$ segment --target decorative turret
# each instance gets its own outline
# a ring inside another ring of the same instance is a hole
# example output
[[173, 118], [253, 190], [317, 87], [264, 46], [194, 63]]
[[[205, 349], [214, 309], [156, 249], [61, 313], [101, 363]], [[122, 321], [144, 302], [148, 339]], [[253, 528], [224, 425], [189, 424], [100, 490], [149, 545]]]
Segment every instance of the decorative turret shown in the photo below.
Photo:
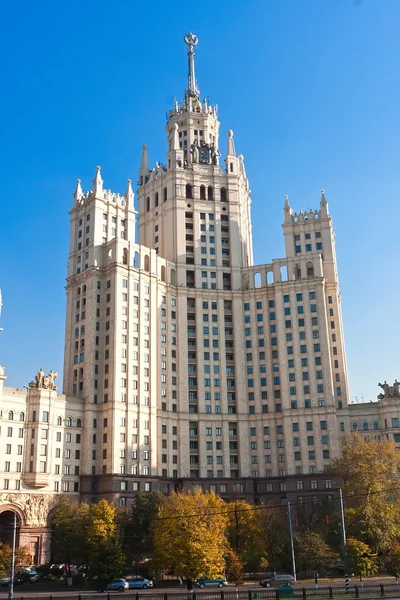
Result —
[[78, 203], [81, 199], [83, 195], [83, 193], [81, 185], [81, 180], [79, 179], [77, 179], [77, 183], [76, 188], [73, 195], [74, 200], [74, 204]]
[[329, 214], [328, 204], [326, 199], [325, 196], [325, 191], [323, 188], [321, 191], [320, 210], [321, 216], [328, 216]]
[[95, 177], [92, 183], [93, 185], [92, 189], [93, 189], [94, 194], [97, 198], [102, 196], [103, 186], [103, 181], [101, 175], [101, 170], [100, 166], [97, 166], [96, 176]]

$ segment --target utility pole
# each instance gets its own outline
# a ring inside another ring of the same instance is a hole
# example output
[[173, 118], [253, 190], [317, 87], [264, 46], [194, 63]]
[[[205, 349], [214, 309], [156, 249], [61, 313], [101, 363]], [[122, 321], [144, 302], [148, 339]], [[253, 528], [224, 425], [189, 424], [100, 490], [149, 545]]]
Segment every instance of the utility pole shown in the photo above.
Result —
[[296, 569], [295, 558], [294, 547], [293, 534], [292, 527], [291, 512], [290, 501], [288, 501], [287, 506], [287, 511], [289, 528], [290, 542], [291, 551], [292, 565], [293, 576], [295, 581], [296, 581]]
[[343, 501], [342, 490], [340, 487], [339, 492], [339, 502], [340, 508], [341, 528], [342, 546], [343, 556], [344, 574], [345, 580], [345, 586], [346, 594], [350, 592], [349, 576], [348, 571], [348, 566], [347, 553], [346, 542], [345, 523], [344, 516]]
[[17, 517], [16, 512], [14, 512], [13, 529], [13, 537], [12, 548], [11, 563], [10, 584], [8, 596], [8, 599], [11, 600], [13, 599], [14, 586], [15, 566], [15, 559], [16, 539], [17, 521]]

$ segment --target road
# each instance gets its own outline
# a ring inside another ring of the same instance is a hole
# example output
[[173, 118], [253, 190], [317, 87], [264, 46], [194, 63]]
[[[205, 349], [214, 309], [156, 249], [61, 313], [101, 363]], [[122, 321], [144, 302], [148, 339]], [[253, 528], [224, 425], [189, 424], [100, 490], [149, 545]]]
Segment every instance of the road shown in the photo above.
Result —
[[[31, 586], [24, 586], [23, 590], [17, 586], [14, 590], [14, 598], [18, 600], [23, 597], [26, 598], [48, 598], [67, 597], [81, 595], [82, 599], [88, 596], [93, 597], [95, 594], [99, 600], [105, 599], [106, 593], [100, 593], [95, 590], [91, 591], [68, 591], [67, 586], [64, 591], [56, 592], [52, 590], [46, 591], [36, 591], [34, 583]], [[165, 594], [172, 595], [182, 594], [182, 599], [187, 598], [187, 591], [185, 586], [164, 587], [160, 584], [154, 588], [149, 590], [128, 590], [124, 593], [131, 595], [139, 592], [140, 596]], [[391, 577], [375, 577], [367, 580], [363, 583], [367, 586], [383, 584], [390, 585], [395, 585], [395, 579]], [[223, 591], [232, 592], [236, 589], [233, 585], [229, 585], [221, 589], [211, 587], [204, 589], [195, 588], [196, 595], [208, 594], [211, 592], [217, 593]], [[324, 579], [319, 581], [319, 588], [325, 588], [331, 585], [333, 589], [344, 587], [344, 580], [339, 578], [328, 580]], [[237, 587], [239, 591], [260, 591], [264, 589], [258, 583], [251, 583], [243, 585]], [[309, 580], [303, 582], [300, 580], [295, 584], [297, 588], [305, 588], [309, 590], [314, 590], [314, 583]], [[0, 598], [4, 598], [8, 593], [8, 588], [0, 588]], [[109, 592], [111, 596], [123, 596], [123, 593], [113, 592]], [[352, 578], [351, 584], [359, 584], [358, 579]], [[400, 597], [400, 584], [399, 586], [399, 599]]]

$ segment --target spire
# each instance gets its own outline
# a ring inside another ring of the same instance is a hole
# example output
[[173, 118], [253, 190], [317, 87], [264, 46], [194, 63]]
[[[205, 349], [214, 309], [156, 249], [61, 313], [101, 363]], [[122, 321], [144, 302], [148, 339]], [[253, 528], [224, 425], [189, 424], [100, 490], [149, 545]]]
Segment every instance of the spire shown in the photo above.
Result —
[[235, 147], [233, 137], [233, 132], [234, 131], [230, 130], [228, 132], [228, 141], [227, 156], [236, 156], [235, 149]]
[[79, 179], [77, 179], [77, 183], [76, 188], [73, 195], [75, 202], [79, 202], [81, 199], [83, 195], [83, 193], [81, 185], [81, 180]]
[[142, 153], [139, 174], [139, 185], [143, 185], [146, 181], [146, 177], [147, 177], [149, 173], [148, 158], [148, 151], [147, 153], [148, 148], [147, 144], [143, 144], [142, 149]]
[[289, 198], [288, 195], [285, 195], [284, 212], [284, 222], [286, 222], [290, 221], [292, 216], [292, 212], [293, 212], [289, 202]]
[[246, 178], [246, 173], [244, 163], [244, 158], [242, 154], [240, 154], [238, 158], [239, 160], [239, 166], [240, 172], [242, 175], [245, 180]]
[[131, 183], [131, 179], [128, 179], [128, 183], [126, 191], [124, 195], [128, 205], [131, 205], [134, 196]]
[[101, 196], [101, 193], [103, 189], [103, 181], [101, 175], [100, 168], [101, 170], [100, 166], [97, 166], [96, 176], [95, 177], [92, 183], [93, 183], [93, 190], [95, 194], [95, 196]]
[[198, 88], [195, 76], [194, 57], [194, 47], [198, 44], [198, 40], [197, 36], [190, 32], [184, 36], [184, 40], [189, 49], [188, 50], [188, 87], [186, 91], [186, 95], [190, 97], [200, 98], [200, 92]]
[[321, 191], [321, 195], [320, 206], [321, 216], [328, 216], [329, 214], [328, 204], [326, 199], [325, 196], [325, 191], [323, 188]]
[[140, 168], [140, 173], [148, 173], [149, 169], [148, 164], [148, 151], [147, 153], [148, 148], [147, 144], [143, 144], [142, 149], [142, 154]]

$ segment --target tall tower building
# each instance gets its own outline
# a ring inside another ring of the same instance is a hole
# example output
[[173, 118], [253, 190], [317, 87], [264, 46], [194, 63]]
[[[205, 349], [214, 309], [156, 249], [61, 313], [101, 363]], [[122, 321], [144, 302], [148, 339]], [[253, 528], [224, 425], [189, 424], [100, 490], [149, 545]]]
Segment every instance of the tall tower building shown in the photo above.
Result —
[[316, 476], [339, 451], [339, 414], [347, 407], [348, 387], [333, 229], [324, 192], [317, 210], [295, 213], [285, 199], [283, 229], [287, 256], [254, 267], [253, 262], [250, 192], [242, 155], [237, 155], [232, 130], [220, 145], [218, 110], [201, 98], [195, 75], [194, 55], [198, 39], [191, 33], [184, 37], [188, 50], [188, 82], [183, 101], [171, 108], [166, 122], [167, 147], [165, 164], [149, 167], [148, 148], [144, 144], [139, 174], [136, 214], [130, 181], [123, 197], [104, 189], [99, 166], [91, 190], [84, 194], [79, 181], [73, 197], [67, 291], [67, 311], [64, 380], [65, 395], [82, 397], [84, 415], [81, 490], [84, 499], [119, 498], [122, 506], [138, 490], [169, 490], [197, 484], [225, 495], [239, 490], [259, 499], [287, 489], [293, 482]]

